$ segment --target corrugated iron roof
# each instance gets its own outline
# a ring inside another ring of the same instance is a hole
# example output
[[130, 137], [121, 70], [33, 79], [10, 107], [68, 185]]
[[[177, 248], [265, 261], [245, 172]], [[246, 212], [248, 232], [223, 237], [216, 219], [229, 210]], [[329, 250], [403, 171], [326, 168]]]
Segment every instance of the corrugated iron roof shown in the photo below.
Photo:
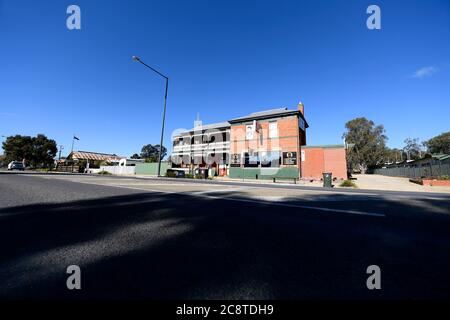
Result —
[[180, 132], [176, 135], [174, 136], [180, 136], [184, 134], [187, 134], [191, 132], [203, 130], [208, 130], [225, 128], [230, 127], [230, 123], [227, 121], [223, 122], [215, 123], [205, 125], [201, 125], [203, 126], [197, 128], [193, 128], [189, 130], [182, 132]]
[[74, 151], [66, 158], [69, 158], [79, 160], [91, 160], [98, 161], [119, 160], [125, 157], [123, 157], [118, 156], [115, 154], [109, 154], [93, 152], [85, 151]]

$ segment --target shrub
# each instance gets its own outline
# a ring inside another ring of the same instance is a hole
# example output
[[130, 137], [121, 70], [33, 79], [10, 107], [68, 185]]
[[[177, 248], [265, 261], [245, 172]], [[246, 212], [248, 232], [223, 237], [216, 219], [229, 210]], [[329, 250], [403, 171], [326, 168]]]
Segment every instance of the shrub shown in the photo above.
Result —
[[191, 174], [187, 173], [189, 174], [185, 174], [185, 178], [192, 179], [195, 177], [193, 176], [195, 175]]
[[99, 171], [98, 174], [103, 175], [111, 175], [111, 173], [107, 171], [103, 170], [101, 171]]
[[195, 174], [195, 179], [202, 179], [205, 177], [203, 175], [197, 174], [196, 176]]
[[342, 187], [348, 187], [357, 188], [357, 186], [353, 181], [349, 180], [345, 180], [339, 185]]
[[450, 176], [448, 175], [443, 175], [438, 178], [440, 180], [450, 180]]
[[166, 173], [166, 177], [170, 177], [173, 178], [177, 177], [177, 173], [174, 171], [167, 171]]

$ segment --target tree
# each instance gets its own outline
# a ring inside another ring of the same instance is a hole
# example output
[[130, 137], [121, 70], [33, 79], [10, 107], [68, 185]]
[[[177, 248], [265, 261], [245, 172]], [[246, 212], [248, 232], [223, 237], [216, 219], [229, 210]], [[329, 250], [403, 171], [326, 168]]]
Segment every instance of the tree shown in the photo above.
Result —
[[0, 157], [0, 167], [5, 167], [7, 164], [5, 160], [6, 156], [5, 158], [5, 155], [1, 154]]
[[32, 138], [32, 142], [33, 146], [32, 150], [31, 161], [33, 167], [47, 167], [52, 165], [57, 152], [57, 145], [54, 139], [49, 139], [44, 135], [39, 133], [36, 137]]
[[16, 161], [21, 161], [25, 160], [25, 164], [31, 164], [32, 167], [47, 167], [53, 165], [53, 160], [56, 155], [57, 150], [57, 146], [55, 141], [47, 138], [44, 134], [39, 134], [35, 137], [17, 135], [8, 137], [3, 143], [3, 148], [5, 152], [5, 162]]
[[405, 155], [407, 160], [413, 160], [420, 159], [422, 156], [422, 149], [420, 145], [419, 140], [418, 138], [408, 138], [404, 140], [405, 148], [404, 146], [403, 151]]
[[129, 158], [134, 159], [141, 159], [140, 155], [139, 155], [136, 153], [135, 153]]
[[427, 151], [432, 154], [439, 153], [445, 154], [449, 154], [450, 152], [450, 132], [446, 132], [432, 138], [423, 144], [427, 147]]
[[347, 131], [343, 136], [345, 139], [347, 144], [353, 144], [353, 147], [349, 151], [347, 157], [350, 168], [354, 169], [358, 169], [364, 174], [370, 166], [374, 166], [382, 162], [386, 154], [386, 141], [387, 139], [383, 125], [379, 125], [375, 126], [374, 122], [363, 117], [361, 118], [356, 118], [347, 122], [345, 126]]
[[[160, 145], [156, 145], [148, 144], [149, 145], [145, 145], [142, 147], [140, 157], [144, 159], [145, 159], [146, 162], [158, 162]], [[162, 147], [161, 160], [165, 157], [167, 153], [167, 149], [163, 146]]]
[[386, 148], [384, 159], [384, 163], [392, 163], [404, 161], [402, 160], [407, 158], [406, 157], [402, 149], [394, 148], [392, 149]]
[[32, 142], [32, 137], [28, 136], [14, 135], [16, 136], [10, 136], [6, 138], [2, 145], [4, 150], [5, 160], [8, 163], [12, 161], [30, 161], [32, 156], [32, 147], [33, 149]]

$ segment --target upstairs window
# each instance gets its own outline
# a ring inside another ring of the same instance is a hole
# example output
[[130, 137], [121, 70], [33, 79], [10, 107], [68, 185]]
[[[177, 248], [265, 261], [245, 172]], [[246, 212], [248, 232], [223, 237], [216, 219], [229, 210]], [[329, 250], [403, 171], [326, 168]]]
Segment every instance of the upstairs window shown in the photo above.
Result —
[[269, 122], [269, 138], [274, 138], [278, 137], [278, 131], [277, 122]]

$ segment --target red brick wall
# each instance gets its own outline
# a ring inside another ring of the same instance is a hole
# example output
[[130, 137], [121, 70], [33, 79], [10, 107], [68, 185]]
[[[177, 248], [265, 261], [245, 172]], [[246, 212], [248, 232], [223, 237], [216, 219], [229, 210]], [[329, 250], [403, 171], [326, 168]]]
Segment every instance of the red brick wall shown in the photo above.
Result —
[[324, 151], [325, 172], [332, 172], [334, 179], [334, 177], [345, 180], [347, 179], [347, 174], [346, 155], [345, 148], [325, 148]]
[[324, 164], [324, 155], [323, 148], [304, 148], [301, 150], [305, 153], [304, 161], [302, 161], [301, 173], [301, 177], [307, 179], [320, 179], [324, 170], [325, 165]]
[[278, 138], [269, 138], [269, 122], [272, 119], [257, 121], [259, 129], [259, 132], [255, 132], [252, 140], [246, 140], [246, 125], [231, 125], [230, 142], [230, 154], [242, 154], [243, 151], [250, 149], [256, 151], [265, 150], [263, 151], [279, 150], [282, 152], [297, 152], [297, 162], [299, 169], [301, 165], [299, 145], [305, 138], [299, 135], [299, 125], [297, 116], [289, 116], [289, 117], [277, 119], [278, 134]]
[[318, 180], [322, 178], [322, 172], [331, 172], [333, 177], [339, 179], [347, 179], [346, 153], [344, 147], [340, 148], [330, 148], [316, 147], [314, 148], [303, 148], [302, 150], [305, 154], [305, 161], [302, 162], [302, 166], [301, 177], [305, 179], [311, 179]]

